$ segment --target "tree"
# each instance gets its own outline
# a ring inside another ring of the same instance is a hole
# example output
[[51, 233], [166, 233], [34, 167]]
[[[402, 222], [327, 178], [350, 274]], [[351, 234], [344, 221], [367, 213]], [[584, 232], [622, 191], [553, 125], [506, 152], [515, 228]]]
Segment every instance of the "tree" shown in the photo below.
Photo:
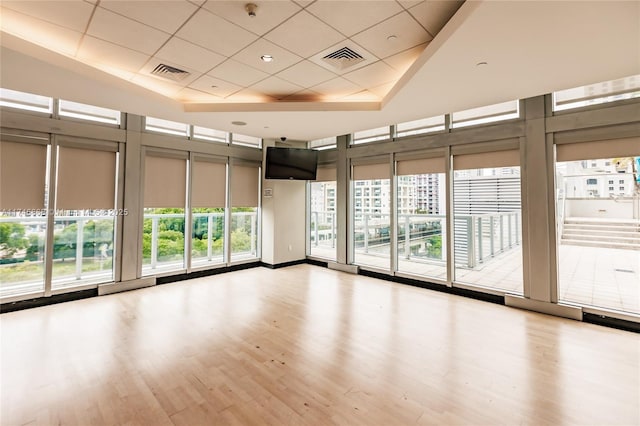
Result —
[[25, 236], [25, 229], [23, 225], [18, 223], [0, 223], [0, 250], [4, 253], [3, 257], [11, 257], [20, 250], [26, 248], [28, 244], [28, 240]]

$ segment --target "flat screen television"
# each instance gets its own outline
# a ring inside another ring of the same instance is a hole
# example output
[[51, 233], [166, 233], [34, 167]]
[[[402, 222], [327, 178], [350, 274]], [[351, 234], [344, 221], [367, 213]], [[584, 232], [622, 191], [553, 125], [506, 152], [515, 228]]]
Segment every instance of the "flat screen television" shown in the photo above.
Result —
[[265, 174], [265, 179], [309, 180], [316, 180], [318, 153], [316, 150], [296, 148], [274, 147], [267, 147]]

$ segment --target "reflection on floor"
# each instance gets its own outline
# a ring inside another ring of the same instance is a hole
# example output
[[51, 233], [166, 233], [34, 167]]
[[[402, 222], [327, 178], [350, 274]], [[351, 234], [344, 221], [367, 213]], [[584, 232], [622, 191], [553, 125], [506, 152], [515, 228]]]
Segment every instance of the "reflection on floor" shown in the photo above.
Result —
[[[559, 254], [559, 301], [640, 314], [640, 251], [597, 247], [586, 247], [570, 245], [560, 245]], [[489, 259], [472, 269], [458, 267], [455, 272], [456, 282], [504, 291], [513, 294], [522, 294], [522, 248], [517, 247]], [[413, 259], [407, 260], [400, 257], [398, 271], [428, 278], [446, 281], [446, 264], [439, 262], [428, 262]], [[358, 264], [388, 271], [390, 262], [388, 256], [361, 253], [357, 253], [356, 257]], [[335, 251], [329, 248], [313, 247], [311, 255], [326, 258], [335, 258]]]

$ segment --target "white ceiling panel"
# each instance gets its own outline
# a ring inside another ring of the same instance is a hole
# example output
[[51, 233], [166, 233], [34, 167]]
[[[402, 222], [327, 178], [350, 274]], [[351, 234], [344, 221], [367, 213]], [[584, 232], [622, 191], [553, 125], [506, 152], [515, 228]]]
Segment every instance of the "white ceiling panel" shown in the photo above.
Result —
[[366, 48], [380, 58], [384, 58], [431, 40], [432, 38], [407, 12], [404, 12], [391, 18], [376, 26], [353, 37], [354, 41]]
[[266, 78], [270, 75], [261, 71], [236, 61], [229, 59], [212, 70], [207, 75], [230, 82], [239, 86], [246, 87]]
[[348, 37], [349, 37], [370, 27], [385, 20], [390, 17], [403, 11], [402, 7], [394, 1], [383, 0], [379, 1], [364, 1], [340, 2], [329, 0], [320, 0], [309, 6], [307, 10]]
[[406, 9], [408, 9], [426, 1], [424, 0], [398, 0], [401, 5]]
[[224, 98], [242, 89], [242, 87], [233, 84], [226, 81], [215, 78], [208, 75], [203, 75], [188, 85], [192, 88], [199, 91], [208, 93]]
[[382, 61], [379, 61], [375, 63], [355, 71], [345, 74], [343, 77], [365, 88], [374, 87], [387, 83], [399, 78], [400, 74], [398, 72]]
[[304, 60], [277, 74], [277, 76], [285, 80], [300, 86], [307, 88], [335, 78], [337, 75], [307, 60]]
[[173, 36], [156, 54], [157, 57], [182, 65], [180, 67], [187, 67], [204, 73], [210, 70], [227, 58], [218, 54], [194, 44]]
[[80, 32], [84, 32], [91, 16], [94, 6], [86, 2], [72, 1], [30, 1], [20, 0], [18, 1], [4, 0], [0, 3], [3, 8], [7, 8], [42, 20], [51, 23]]
[[180, 85], [165, 81], [149, 76], [142, 75], [138, 74], [131, 79], [131, 82], [157, 93], [161, 94], [168, 97], [174, 97], [184, 88]]
[[100, 6], [127, 17], [166, 32], [172, 34], [197, 10], [197, 6], [184, 0], [159, 1], [157, 0], [133, 1], [111, 0], [101, 0]]
[[247, 30], [259, 35], [263, 35], [300, 10], [300, 6], [290, 1], [254, 1], [253, 3], [257, 5], [256, 16], [251, 18], [245, 9], [246, 1], [209, 1], [203, 5], [204, 8], [217, 15]]
[[302, 90], [304, 88], [302, 87], [283, 80], [277, 77], [270, 77], [251, 86], [249, 89], [251, 89], [267, 95], [276, 99], [281, 99], [291, 95]]
[[392, 56], [385, 58], [383, 61], [401, 73], [404, 74], [420, 55], [424, 50], [429, 43], [425, 43]]
[[329, 100], [336, 100], [363, 90], [362, 88], [354, 83], [341, 77], [338, 77], [315, 86], [310, 89], [323, 95], [324, 99]]
[[148, 56], [136, 51], [108, 42], [89, 36], [85, 35], [82, 41], [77, 57], [86, 62], [96, 62], [111, 66], [126, 71], [135, 72], [139, 71], [149, 58]]
[[369, 88], [368, 90], [372, 93], [373, 93], [380, 98], [384, 98], [389, 92], [393, 87], [395, 83], [396, 82], [390, 82], [392, 83], [388, 83], [378, 86]]
[[337, 43], [344, 38], [341, 34], [307, 12], [301, 11], [272, 31], [265, 35], [265, 38], [274, 43], [297, 54], [302, 57], [307, 58]]
[[18, 37], [30, 40], [34, 43], [48, 48], [54, 51], [70, 56], [74, 56], [76, 52], [83, 34], [78, 32], [25, 15], [3, 7], [1, 10], [0, 28], [7, 33], [12, 34]]
[[[259, 39], [232, 57], [233, 59], [260, 70], [269, 74], [274, 74], [299, 62], [304, 59], [264, 39]], [[261, 56], [266, 54], [271, 55], [274, 59], [270, 62], [266, 62], [261, 59]]]
[[[356, 102], [371, 101], [379, 101], [380, 97], [371, 92], [367, 90], [363, 90], [363, 91], [347, 96], [342, 99], [345, 101], [352, 101]], [[352, 129], [352, 131], [357, 130], [363, 130], [361, 129]], [[385, 125], [387, 124], [382, 124]]]
[[97, 38], [107, 41], [144, 53], [152, 55], [169, 39], [170, 35], [166, 33], [124, 17], [102, 8], [97, 8], [89, 26], [87, 33]]
[[[277, 100], [276, 99], [256, 90], [247, 88], [240, 91], [226, 98], [228, 100], [235, 102], [247, 103], [262, 102], [273, 102]], [[242, 133], [241, 128], [237, 128], [238, 133]]]
[[[198, 103], [215, 101], [217, 99], [212, 98], [212, 94], [203, 92], [198, 90], [192, 89], [188, 87], [182, 89], [175, 95], [176, 99], [182, 102], [193, 103]], [[222, 101], [224, 98], [218, 98], [217, 101]]]
[[231, 56], [245, 47], [257, 39], [256, 35], [249, 32], [240, 27], [225, 20], [201, 8], [176, 34], [179, 37], [208, 49], [226, 56]]
[[294, 0], [296, 1], [294, 2], [302, 7], [306, 7], [312, 4], [315, 0]]
[[460, 7], [464, 1], [446, 0], [429, 0], [418, 3], [419, 4], [409, 9], [409, 13], [434, 37], [444, 26]]

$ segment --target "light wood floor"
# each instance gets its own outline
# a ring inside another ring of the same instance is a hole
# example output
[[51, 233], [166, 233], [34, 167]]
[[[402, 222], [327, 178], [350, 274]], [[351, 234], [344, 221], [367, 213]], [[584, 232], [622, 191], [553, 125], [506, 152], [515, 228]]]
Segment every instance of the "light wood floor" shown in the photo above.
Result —
[[638, 425], [640, 421], [640, 335], [553, 317], [306, 265], [274, 270], [259, 268], [1, 315], [1, 425], [31, 424], [124, 425], [300, 424], [305, 425], [343, 424], [366, 425], [465, 424], [483, 425], [556, 424]]

